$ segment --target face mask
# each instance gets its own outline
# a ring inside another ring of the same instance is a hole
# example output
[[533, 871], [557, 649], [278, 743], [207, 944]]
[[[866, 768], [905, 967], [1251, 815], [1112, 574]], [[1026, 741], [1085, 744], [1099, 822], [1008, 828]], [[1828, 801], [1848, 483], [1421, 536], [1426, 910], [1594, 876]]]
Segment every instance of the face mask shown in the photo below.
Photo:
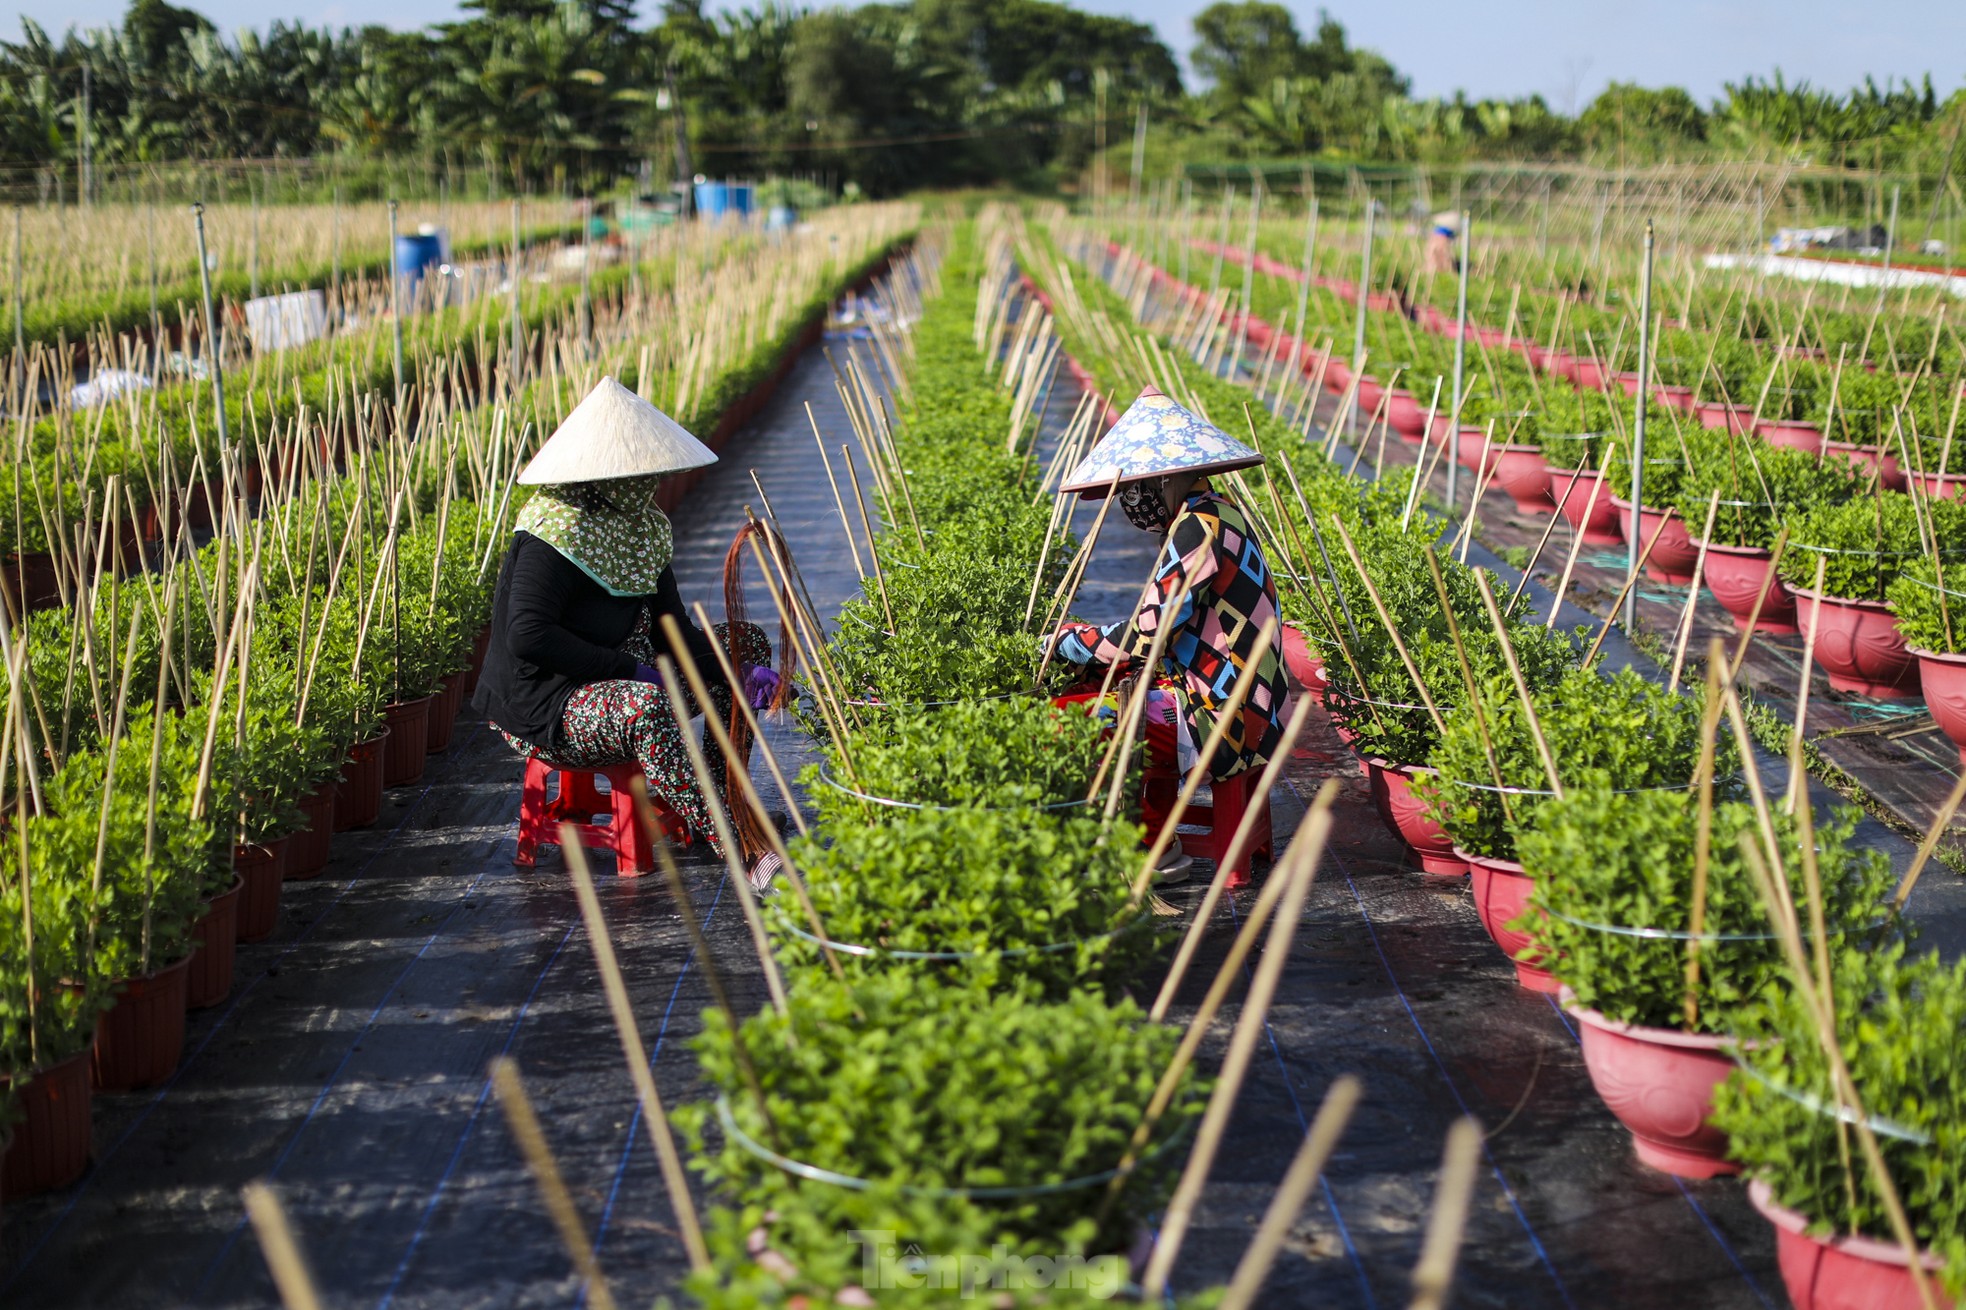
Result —
[[1168, 508], [1165, 498], [1166, 477], [1128, 484], [1118, 493], [1123, 514], [1132, 525], [1143, 531], [1162, 533], [1170, 526], [1175, 516], [1174, 511]]

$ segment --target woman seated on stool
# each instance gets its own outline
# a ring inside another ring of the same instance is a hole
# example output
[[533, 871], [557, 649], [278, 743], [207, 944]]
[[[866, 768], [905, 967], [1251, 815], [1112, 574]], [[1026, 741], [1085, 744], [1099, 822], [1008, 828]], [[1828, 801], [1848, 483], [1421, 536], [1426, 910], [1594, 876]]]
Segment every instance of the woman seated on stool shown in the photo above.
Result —
[[[1068, 621], [1046, 639], [1061, 660], [1079, 665], [1138, 667], [1164, 627], [1163, 673], [1176, 682], [1172, 695], [1155, 694], [1146, 730], [1149, 755], [1186, 773], [1214, 728], [1245, 666], [1255, 661], [1254, 684], [1212, 759], [1200, 762], [1216, 781], [1265, 765], [1280, 740], [1288, 688], [1277, 631], [1263, 644], [1263, 628], [1278, 617], [1277, 591], [1260, 543], [1242, 510], [1213, 489], [1207, 474], [1260, 465], [1264, 458], [1150, 386], [1059, 488], [1061, 493], [1103, 498], [1117, 473], [1120, 509], [1131, 524], [1164, 539], [1152, 582], [1135, 615], [1104, 626]], [[1179, 882], [1192, 864], [1175, 843], [1163, 861], [1156, 881]]]
[[[667, 649], [660, 619], [673, 616], [718, 713], [729, 723], [734, 706], [712, 639], [690, 622], [671, 567], [674, 534], [656, 499], [661, 476], [714, 463], [717, 456], [666, 415], [610, 378], [603, 378], [532, 459], [517, 482], [540, 488], [520, 511], [495, 591], [491, 640], [474, 704], [519, 754], [577, 770], [638, 763], [653, 797], [723, 854], [678, 721], [654, 664]], [[765, 632], [740, 621], [714, 628], [753, 708], [769, 703], [778, 685]], [[749, 824], [737, 824], [745, 862], [755, 886], [765, 887], [777, 869], [777, 856], [741, 836]], [[724, 758], [713, 744], [705, 751], [720, 803], [728, 806]], [[702, 712], [684, 683], [682, 690], [692, 716]]]

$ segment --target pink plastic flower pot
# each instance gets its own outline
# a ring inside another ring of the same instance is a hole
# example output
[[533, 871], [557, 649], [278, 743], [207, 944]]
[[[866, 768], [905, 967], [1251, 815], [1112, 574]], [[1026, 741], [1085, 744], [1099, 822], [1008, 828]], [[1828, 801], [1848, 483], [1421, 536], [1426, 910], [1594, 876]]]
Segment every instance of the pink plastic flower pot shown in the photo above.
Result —
[[1966, 474], [1925, 474], [1920, 480], [1926, 495], [1932, 499], [1966, 499]]
[[[1770, 577], [1771, 552], [1763, 548], [1708, 544], [1703, 579], [1721, 605], [1733, 618], [1738, 631], [1746, 631], [1759, 598], [1760, 612], [1753, 630], [1782, 636], [1799, 632], [1794, 595], [1779, 577]], [[1763, 586], [1768, 589], [1765, 599], [1760, 599]]]
[[1694, 392], [1693, 388], [1686, 386], [1661, 384], [1654, 387], [1654, 397], [1662, 404], [1689, 414], [1693, 413], [1695, 407]]
[[1898, 630], [1891, 609], [1883, 602], [1823, 596], [1806, 588], [1792, 588], [1798, 602], [1799, 624], [1806, 635], [1814, 627], [1814, 659], [1826, 671], [1832, 688], [1874, 698], [1907, 698], [1919, 694], [1919, 665]]
[[1301, 626], [1287, 622], [1282, 625], [1280, 634], [1286, 669], [1299, 685], [1314, 694], [1319, 694], [1329, 685], [1324, 673], [1323, 661], [1310, 648]]
[[1386, 393], [1386, 389], [1380, 380], [1368, 374], [1359, 375], [1357, 393], [1357, 407], [1362, 415], [1369, 416], [1376, 411], [1381, 399]]
[[1427, 812], [1424, 802], [1413, 790], [1414, 781], [1433, 772], [1424, 766], [1401, 766], [1376, 757], [1365, 761], [1372, 797], [1383, 819], [1391, 830], [1410, 848], [1427, 874], [1459, 877], [1468, 873], [1469, 865], [1456, 852], [1451, 840]]
[[[1896, 1243], [1858, 1236], [1811, 1237], [1809, 1219], [1774, 1202], [1771, 1187], [1758, 1179], [1749, 1186], [1749, 1202], [1776, 1228], [1777, 1254], [1785, 1288], [1795, 1310], [1919, 1310], [1923, 1303], [1913, 1279], [1905, 1251]], [[1928, 1252], [1921, 1252], [1921, 1264], [1934, 1277], [1944, 1262]], [[1954, 1310], [1956, 1303], [1934, 1287], [1935, 1301], [1941, 1310]]]
[[[1699, 549], [1693, 544], [1684, 522], [1675, 513], [1641, 505], [1638, 510], [1640, 550], [1651, 544], [1642, 572], [1651, 579], [1672, 586], [1684, 586], [1693, 582]], [[1629, 529], [1630, 501], [1614, 497], [1613, 503]]]
[[1552, 476], [1538, 446], [1523, 444], [1506, 444], [1496, 448], [1494, 481], [1510, 496], [1519, 512], [1532, 515], [1549, 514], [1554, 508]]
[[1728, 1038], [1613, 1022], [1594, 1010], [1566, 1004], [1566, 1009], [1579, 1023], [1583, 1057], [1595, 1089], [1610, 1110], [1633, 1135], [1635, 1152], [1642, 1163], [1680, 1177], [1702, 1179], [1738, 1172], [1740, 1167], [1727, 1158], [1728, 1135], [1710, 1125], [1714, 1089], [1735, 1067], [1723, 1048]]
[[1701, 402], [1695, 406], [1694, 413], [1703, 427], [1716, 430], [1727, 430], [1737, 434], [1744, 434], [1750, 430], [1753, 411], [1740, 406], [1719, 402]]
[[1417, 441], [1423, 435], [1427, 420], [1425, 414], [1412, 394], [1404, 389], [1393, 389], [1387, 393], [1387, 406], [1386, 415], [1389, 426], [1402, 438], [1411, 441]]
[[1759, 426], [1758, 435], [1772, 445], [1800, 450], [1812, 456], [1821, 456], [1824, 444], [1823, 431], [1815, 425], [1797, 422], [1765, 422]]
[[[1486, 429], [1463, 427], [1458, 434], [1456, 448], [1456, 458], [1462, 466], [1475, 472], [1477, 478], [1485, 476], [1486, 467], [1491, 467], [1500, 447], [1490, 443]], [[1484, 448], [1488, 451], [1488, 464], [1484, 465], [1483, 458]]]
[[1941, 730], [1958, 747], [1962, 763], [1966, 765], [1966, 655], [1940, 653], [1912, 648], [1912, 654], [1916, 657], [1925, 702]]
[[1881, 466], [1880, 481], [1885, 490], [1906, 491], [1910, 485], [1896, 454], [1884, 453], [1881, 458], [1878, 447], [1845, 442], [1825, 441], [1822, 448], [1826, 459], [1841, 458], [1854, 463], [1866, 478]]
[[1608, 390], [1609, 376], [1601, 364], [1594, 358], [1579, 357], [1572, 355], [1570, 375], [1576, 387], [1581, 390]]
[[1453, 853], [1469, 865], [1473, 897], [1482, 926], [1513, 963], [1519, 985], [1531, 991], [1556, 994], [1561, 986], [1552, 974], [1539, 966], [1531, 937], [1507, 926], [1527, 908], [1535, 883], [1517, 862], [1478, 856], [1456, 846]]
[[1622, 519], [1615, 506], [1610, 488], [1602, 486], [1602, 473], [1590, 470], [1578, 472], [1571, 469], [1549, 466], [1552, 480], [1551, 494], [1566, 521], [1576, 530], [1581, 530], [1585, 544], [1615, 545], [1623, 543]]

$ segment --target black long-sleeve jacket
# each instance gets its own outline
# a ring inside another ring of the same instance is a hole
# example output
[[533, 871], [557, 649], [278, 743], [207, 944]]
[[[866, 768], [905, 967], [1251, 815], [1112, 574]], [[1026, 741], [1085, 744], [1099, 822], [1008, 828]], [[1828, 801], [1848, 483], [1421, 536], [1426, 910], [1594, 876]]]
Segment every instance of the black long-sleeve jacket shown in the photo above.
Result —
[[645, 606], [650, 610], [657, 650], [665, 649], [660, 627], [661, 616], [674, 615], [704, 680], [714, 687], [725, 683], [709, 638], [694, 626], [685, 609], [672, 569], [665, 568], [652, 596], [615, 597], [552, 546], [525, 532], [517, 532], [504, 560], [494, 598], [491, 639], [473, 706], [504, 730], [549, 752], [559, 743], [560, 721], [569, 697], [579, 688], [600, 681], [634, 678], [638, 661], [622, 650]]

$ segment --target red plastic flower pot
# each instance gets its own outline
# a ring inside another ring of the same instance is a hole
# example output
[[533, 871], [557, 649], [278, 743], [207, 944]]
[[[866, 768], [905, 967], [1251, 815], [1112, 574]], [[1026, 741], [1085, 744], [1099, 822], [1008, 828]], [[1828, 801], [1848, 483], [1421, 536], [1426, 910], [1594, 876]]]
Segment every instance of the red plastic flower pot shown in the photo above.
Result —
[[1581, 472], [1547, 465], [1552, 478], [1551, 493], [1564, 518], [1574, 530], [1581, 530], [1585, 544], [1616, 545], [1623, 543], [1622, 518], [1613, 502], [1613, 496], [1609, 488], [1602, 485], [1602, 473], [1588, 469]]
[[1693, 410], [1701, 425], [1709, 429], [1730, 431], [1736, 434], [1746, 434], [1752, 426], [1752, 410], [1740, 406], [1722, 402], [1699, 402]]
[[290, 837], [282, 837], [264, 844], [236, 846], [233, 855], [233, 869], [243, 884], [237, 910], [236, 937], [237, 942], [258, 942], [270, 936], [277, 926], [282, 884], [285, 878]]
[[1380, 400], [1386, 393], [1386, 389], [1380, 380], [1369, 374], [1362, 374], [1358, 376], [1357, 407], [1361, 414], [1368, 416], [1375, 412]]
[[1495, 482], [1510, 496], [1519, 512], [1532, 515], [1549, 514], [1554, 508], [1552, 476], [1538, 446], [1523, 444], [1504, 444], [1495, 449]]
[[388, 735], [383, 755], [383, 786], [388, 789], [421, 781], [427, 761], [428, 718], [432, 707], [433, 696], [425, 696], [385, 705], [383, 713]]
[[1962, 763], [1966, 765], [1966, 655], [1941, 653], [1912, 648], [1912, 653], [1918, 661], [1919, 676], [1926, 704], [1941, 730], [1958, 747]]
[[193, 954], [144, 976], [124, 980], [112, 986], [116, 1000], [98, 1019], [93, 1050], [92, 1083], [98, 1091], [128, 1091], [153, 1086], [167, 1080], [176, 1069], [182, 1054], [186, 1024], [187, 990]]
[[1519, 985], [1531, 991], [1554, 994], [1560, 990], [1560, 983], [1546, 970], [1538, 966], [1532, 938], [1507, 926], [1527, 908], [1535, 883], [1517, 862], [1478, 856], [1456, 846], [1453, 853], [1468, 864], [1471, 876], [1471, 888], [1481, 924], [1514, 965]]
[[0, 1192], [11, 1200], [67, 1186], [84, 1174], [91, 1156], [91, 1048], [87, 1047], [73, 1055], [24, 1077], [0, 1075], [0, 1085], [13, 1089], [18, 1119], [13, 1127], [13, 1137], [0, 1161]]
[[1884, 602], [1829, 597], [1804, 588], [1792, 588], [1798, 602], [1799, 625], [1805, 634], [1814, 628], [1814, 659], [1826, 672], [1832, 688], [1874, 698], [1906, 698], [1919, 695], [1919, 664], [1896, 627], [1894, 614]]
[[1661, 384], [1654, 386], [1653, 395], [1661, 404], [1692, 415], [1695, 408], [1694, 389], [1688, 386]]
[[1410, 441], [1417, 441], [1423, 436], [1427, 422], [1427, 417], [1412, 394], [1404, 389], [1394, 389], [1387, 392], [1387, 423], [1401, 438]]
[[1378, 758], [1372, 758], [1365, 761], [1372, 796], [1382, 818], [1393, 832], [1410, 848], [1425, 873], [1446, 876], [1462, 876], [1469, 871], [1468, 863], [1457, 854], [1451, 840], [1428, 813], [1424, 801], [1412, 789], [1417, 778], [1434, 772], [1424, 766], [1403, 766]]
[[205, 912], [193, 925], [192, 935], [197, 944], [187, 973], [186, 992], [186, 1009], [208, 1008], [223, 1001], [230, 992], [233, 984], [240, 900], [245, 882], [235, 874], [232, 884], [224, 891], [205, 902]]
[[[1775, 1203], [1770, 1186], [1758, 1179], [1749, 1185], [1749, 1201], [1776, 1230], [1777, 1254], [1785, 1288], [1795, 1310], [1919, 1310], [1923, 1305], [1904, 1249], [1896, 1243], [1858, 1236], [1813, 1237], [1807, 1232], [1812, 1223], [1804, 1216]], [[1931, 1278], [1944, 1266], [1936, 1255], [1921, 1251], [1921, 1264]], [[1935, 1302], [1941, 1310], [1954, 1310], [1957, 1303], [1934, 1286]]]
[[1593, 358], [1573, 356], [1571, 358], [1570, 375], [1575, 386], [1581, 390], [1607, 390], [1609, 377], [1607, 372], [1599, 361]]
[[463, 684], [468, 671], [460, 670], [446, 677], [440, 690], [433, 700], [426, 731], [426, 752], [430, 754], [442, 753], [448, 749], [452, 741], [455, 722], [463, 706]]
[[1614, 1022], [1595, 1011], [1566, 1003], [1566, 1010], [1579, 1022], [1583, 1059], [1599, 1097], [1633, 1136], [1635, 1152], [1643, 1163], [1678, 1177], [1701, 1179], [1739, 1172], [1739, 1166], [1728, 1159], [1728, 1136], [1707, 1122], [1712, 1114], [1714, 1089], [1735, 1068], [1724, 1048], [1729, 1038]]
[[1299, 685], [1313, 694], [1319, 694], [1329, 685], [1324, 673], [1323, 660], [1311, 651], [1301, 626], [1287, 622], [1282, 625], [1280, 635], [1286, 669]]
[[1639, 393], [1640, 381], [1639, 374], [1635, 371], [1622, 371], [1616, 374], [1616, 380], [1626, 396], [1635, 400]]
[[[1675, 513], [1641, 505], [1638, 510], [1640, 550], [1652, 544], [1642, 571], [1647, 577], [1667, 585], [1684, 586], [1693, 582], [1698, 561], [1698, 552], [1683, 521]], [[1614, 506], [1629, 528], [1630, 501], [1613, 497]]]
[[330, 779], [298, 803], [304, 818], [303, 826], [289, 836], [284, 880], [302, 881], [316, 877], [324, 870], [330, 858], [333, 834], [338, 830], [336, 823], [336, 804], [341, 784]]
[[1927, 496], [1932, 499], [1966, 499], [1966, 474], [1926, 474], [1919, 479]]
[[464, 684], [464, 696], [466, 700], [474, 695], [491, 639], [491, 628], [487, 625], [476, 634]]
[[1771, 445], [1799, 450], [1812, 456], [1820, 457], [1824, 446], [1824, 434], [1819, 426], [1798, 422], [1763, 422], [1758, 429], [1758, 435]]
[[1329, 360], [1324, 373], [1324, 385], [1327, 391], [1334, 395], [1342, 394], [1350, 385], [1352, 374], [1347, 364], [1333, 356]]
[[[1708, 544], [1703, 579], [1721, 605], [1733, 618], [1738, 631], [1746, 631], [1760, 598], [1760, 612], [1753, 630], [1782, 636], [1799, 632], [1794, 595], [1780, 577], [1770, 577], [1771, 552], [1763, 548]], [[1767, 586], [1766, 599], [1761, 599], [1762, 587]]]
[[1881, 467], [1880, 482], [1886, 490], [1902, 491], [1908, 490], [1909, 482], [1896, 455], [1888, 453], [1881, 454], [1878, 447], [1826, 440], [1822, 447], [1825, 458], [1843, 458], [1856, 465], [1865, 478]]
[[[1490, 442], [1486, 429], [1463, 427], [1458, 434], [1456, 446], [1456, 458], [1462, 466], [1475, 472], [1477, 478], [1485, 476], [1486, 469], [1492, 466], [1500, 446]], [[1484, 449], [1488, 451], [1486, 464], [1483, 455]]]
[[378, 736], [355, 744], [351, 749], [335, 794], [334, 815], [334, 831], [340, 832], [372, 825], [379, 818], [384, 787], [384, 751], [391, 731], [386, 726]]

